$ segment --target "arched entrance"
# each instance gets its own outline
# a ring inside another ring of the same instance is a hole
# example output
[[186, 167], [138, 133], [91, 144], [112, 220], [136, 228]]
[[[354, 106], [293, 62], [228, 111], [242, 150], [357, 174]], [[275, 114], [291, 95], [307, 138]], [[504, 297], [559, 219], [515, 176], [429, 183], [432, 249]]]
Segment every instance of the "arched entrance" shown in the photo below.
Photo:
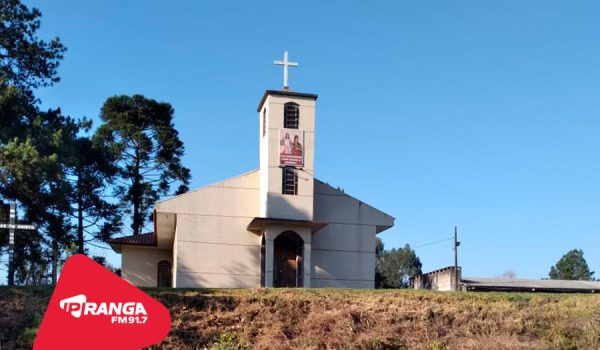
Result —
[[157, 274], [157, 287], [161, 288], [162, 287], [168, 288], [171, 287], [172, 276], [171, 271], [171, 264], [169, 261], [163, 260], [158, 263]]
[[292, 231], [287, 231], [278, 235], [274, 240], [273, 281], [273, 287], [303, 287], [302, 277], [303, 255], [303, 241], [298, 234]]

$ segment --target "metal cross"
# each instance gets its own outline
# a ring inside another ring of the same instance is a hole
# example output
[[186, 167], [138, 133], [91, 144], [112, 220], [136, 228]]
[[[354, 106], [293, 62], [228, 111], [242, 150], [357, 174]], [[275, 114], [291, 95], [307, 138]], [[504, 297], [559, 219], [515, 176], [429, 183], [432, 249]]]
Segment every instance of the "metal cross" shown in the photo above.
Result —
[[286, 50], [284, 53], [284, 57], [283, 61], [276, 60], [274, 63], [276, 65], [283, 65], [284, 69], [284, 89], [288, 89], [288, 67], [298, 67], [298, 63], [294, 62], [288, 61], [288, 53]]
[[16, 212], [16, 203], [12, 202], [10, 205], [9, 223], [0, 223], [0, 229], [9, 229], [9, 262], [8, 281], [8, 285], [10, 286], [14, 285], [14, 274], [15, 270], [14, 261], [14, 242], [15, 230], [35, 230], [38, 228], [34, 225], [26, 224], [17, 224], [16, 221], [17, 217]]

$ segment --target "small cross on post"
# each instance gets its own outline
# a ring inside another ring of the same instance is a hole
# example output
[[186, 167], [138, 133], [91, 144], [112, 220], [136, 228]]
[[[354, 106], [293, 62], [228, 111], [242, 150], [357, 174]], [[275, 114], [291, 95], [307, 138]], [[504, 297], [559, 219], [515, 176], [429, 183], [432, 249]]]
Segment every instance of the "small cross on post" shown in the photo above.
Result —
[[294, 62], [288, 61], [288, 53], [286, 50], [284, 53], [284, 57], [283, 61], [276, 60], [274, 63], [276, 65], [283, 65], [284, 69], [284, 89], [286, 90], [289, 88], [288, 83], [288, 67], [298, 67], [298, 63]]
[[14, 285], [14, 275], [15, 271], [14, 260], [14, 242], [15, 230], [35, 230], [38, 228], [34, 225], [24, 224], [17, 224], [16, 221], [17, 217], [16, 212], [16, 202], [10, 203], [9, 218], [9, 223], [0, 223], [0, 229], [9, 229], [9, 257], [8, 286]]

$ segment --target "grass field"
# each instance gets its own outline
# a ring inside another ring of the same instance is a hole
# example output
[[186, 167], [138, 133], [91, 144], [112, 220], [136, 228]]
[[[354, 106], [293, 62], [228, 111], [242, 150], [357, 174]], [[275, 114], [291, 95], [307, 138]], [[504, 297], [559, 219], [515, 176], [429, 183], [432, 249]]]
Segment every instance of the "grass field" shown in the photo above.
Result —
[[[600, 295], [587, 294], [465, 293], [447, 293], [405, 290], [340, 290], [326, 289], [172, 290], [144, 289], [169, 308], [173, 321], [171, 332], [164, 342], [151, 348], [158, 349], [367, 349], [600, 349]], [[29, 348], [52, 292], [51, 288], [4, 288], [0, 289], [0, 331], [1, 349]]]

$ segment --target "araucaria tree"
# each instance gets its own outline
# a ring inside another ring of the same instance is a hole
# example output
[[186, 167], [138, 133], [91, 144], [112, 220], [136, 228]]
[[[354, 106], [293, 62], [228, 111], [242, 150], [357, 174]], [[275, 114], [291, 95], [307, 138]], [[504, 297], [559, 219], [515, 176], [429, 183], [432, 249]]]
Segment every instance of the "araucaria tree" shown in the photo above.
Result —
[[590, 271], [587, 263], [583, 256], [583, 251], [581, 250], [573, 249], [567, 253], [550, 269], [549, 276], [551, 279], [574, 280], [593, 280], [594, 271]]
[[126, 205], [125, 212], [131, 215], [133, 235], [141, 234], [146, 223], [151, 220], [151, 209], [155, 201], [162, 196], [169, 194], [173, 185], [178, 185], [175, 195], [186, 192], [190, 177], [190, 170], [183, 166], [181, 161], [184, 151], [184, 147], [173, 124], [174, 110], [170, 104], [149, 99], [141, 95], [127, 96], [123, 95], [108, 98], [102, 108], [100, 117], [103, 123], [97, 130], [93, 138], [95, 143], [111, 152], [118, 168], [118, 183], [115, 187], [117, 197]]

